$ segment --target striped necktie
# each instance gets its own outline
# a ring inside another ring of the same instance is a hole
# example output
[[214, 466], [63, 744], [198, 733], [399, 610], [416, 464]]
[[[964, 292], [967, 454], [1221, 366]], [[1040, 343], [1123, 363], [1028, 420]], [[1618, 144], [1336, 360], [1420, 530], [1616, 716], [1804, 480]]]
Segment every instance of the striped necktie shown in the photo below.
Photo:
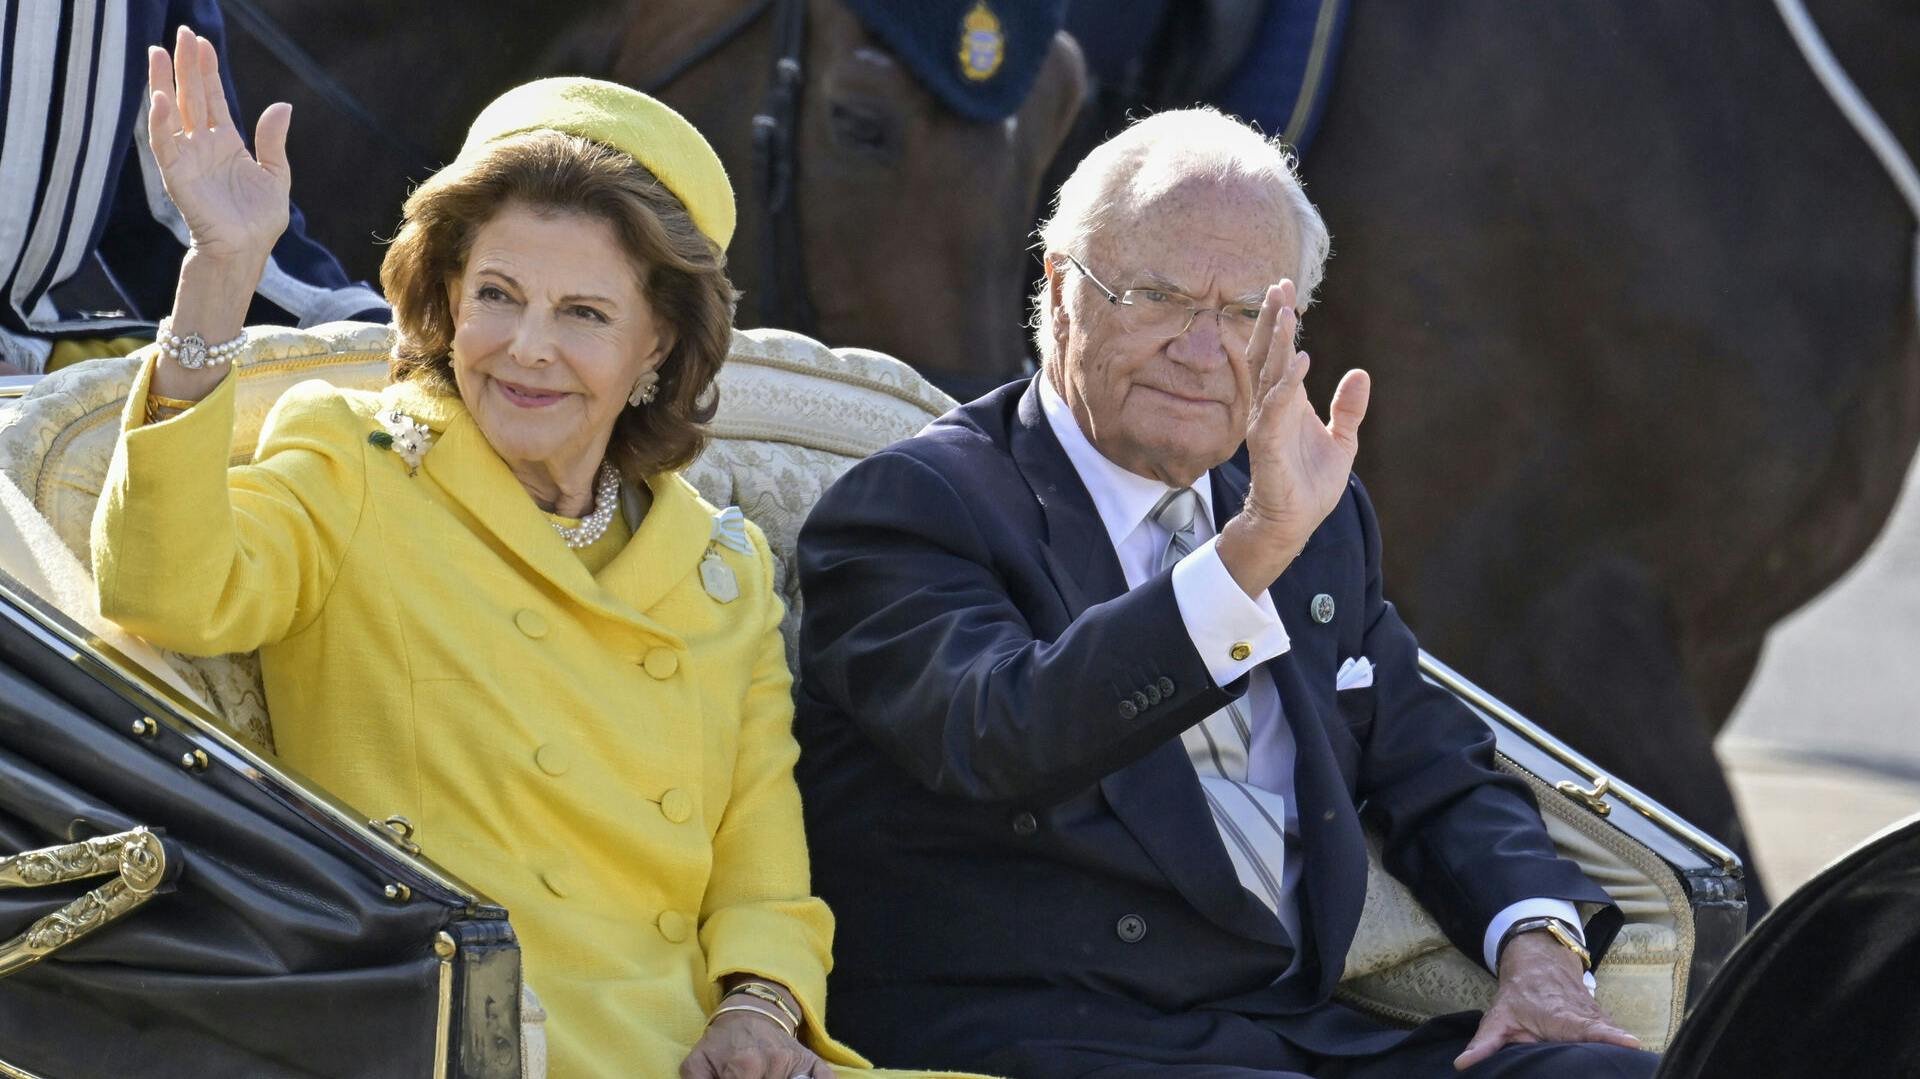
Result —
[[[1229, 704], [1181, 733], [1181, 741], [1201, 781], [1202, 790], [1239, 881], [1277, 916], [1293, 940], [1298, 940], [1297, 909], [1285, 887], [1284, 860], [1286, 852], [1285, 801], [1282, 795], [1248, 783], [1253, 730], [1238, 701]], [[1170, 533], [1158, 567], [1164, 572], [1195, 549], [1195, 520], [1202, 502], [1192, 487], [1168, 492], [1150, 512], [1150, 518]]]

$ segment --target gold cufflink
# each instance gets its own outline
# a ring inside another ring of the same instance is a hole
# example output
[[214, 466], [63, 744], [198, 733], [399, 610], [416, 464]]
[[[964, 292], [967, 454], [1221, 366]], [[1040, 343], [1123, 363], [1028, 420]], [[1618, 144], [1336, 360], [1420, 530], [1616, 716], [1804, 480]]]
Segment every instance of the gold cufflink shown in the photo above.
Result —
[[1243, 641], [1232, 644], [1229, 653], [1233, 661], [1245, 661], [1250, 655], [1252, 650], [1249, 643]]

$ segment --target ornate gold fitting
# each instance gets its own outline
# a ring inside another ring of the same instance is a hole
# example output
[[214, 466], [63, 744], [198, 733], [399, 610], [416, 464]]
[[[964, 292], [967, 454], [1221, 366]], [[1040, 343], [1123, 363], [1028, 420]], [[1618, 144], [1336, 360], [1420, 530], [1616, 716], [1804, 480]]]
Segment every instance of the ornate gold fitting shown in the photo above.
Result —
[[1610, 793], [1611, 777], [1604, 775], [1598, 775], [1591, 788], [1584, 788], [1572, 780], [1562, 780], [1555, 784], [1557, 790], [1583, 805], [1598, 816], [1605, 817], [1610, 814], [1611, 806], [1604, 798]]
[[127, 832], [0, 858], [0, 888], [42, 887], [114, 873], [115, 878], [32, 923], [24, 933], [0, 944], [0, 978], [34, 964], [59, 949], [130, 913], [150, 900], [167, 877], [166, 850], [157, 836], [143, 826]]

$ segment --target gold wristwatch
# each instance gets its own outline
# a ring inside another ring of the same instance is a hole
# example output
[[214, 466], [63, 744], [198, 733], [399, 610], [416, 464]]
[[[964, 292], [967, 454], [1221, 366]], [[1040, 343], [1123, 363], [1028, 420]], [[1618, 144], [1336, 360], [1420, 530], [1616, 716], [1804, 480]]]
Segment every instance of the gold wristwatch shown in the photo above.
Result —
[[1593, 968], [1592, 954], [1583, 944], [1576, 928], [1558, 917], [1543, 916], [1520, 919], [1513, 924], [1502, 937], [1496, 950], [1496, 966], [1506, 946], [1515, 936], [1531, 932], [1545, 932], [1576, 955], [1579, 959], [1585, 972], [1591, 972]]

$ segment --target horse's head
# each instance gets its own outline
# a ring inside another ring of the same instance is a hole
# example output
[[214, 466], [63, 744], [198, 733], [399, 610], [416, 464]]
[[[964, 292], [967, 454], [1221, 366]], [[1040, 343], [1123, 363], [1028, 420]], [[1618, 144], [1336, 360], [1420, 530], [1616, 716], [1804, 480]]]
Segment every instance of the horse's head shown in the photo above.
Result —
[[[793, 142], [797, 235], [781, 246], [795, 249], [799, 284], [816, 317], [809, 331], [832, 344], [871, 347], [902, 357], [958, 394], [986, 388], [1019, 375], [1028, 356], [1023, 304], [1029, 277], [1026, 247], [1041, 178], [1077, 114], [1087, 83], [1078, 47], [1065, 34], [1055, 35], [1032, 90], [1016, 112], [999, 122], [974, 122], [949, 111], [837, 0], [811, 0], [806, 5], [805, 46]], [[728, 166], [740, 205], [740, 226], [730, 252], [731, 273], [743, 292], [740, 325], [763, 325], [760, 295], [770, 289], [765, 252], [773, 235], [755, 169], [751, 116], [764, 104], [775, 67], [779, 3], [770, 16], [757, 17], [712, 54], [657, 91], [706, 131]], [[740, 16], [748, 4], [685, 4], [642, 7], [646, 29], [630, 25], [611, 75], [644, 88]], [[666, 26], [664, 8], [677, 8], [678, 21]]]

